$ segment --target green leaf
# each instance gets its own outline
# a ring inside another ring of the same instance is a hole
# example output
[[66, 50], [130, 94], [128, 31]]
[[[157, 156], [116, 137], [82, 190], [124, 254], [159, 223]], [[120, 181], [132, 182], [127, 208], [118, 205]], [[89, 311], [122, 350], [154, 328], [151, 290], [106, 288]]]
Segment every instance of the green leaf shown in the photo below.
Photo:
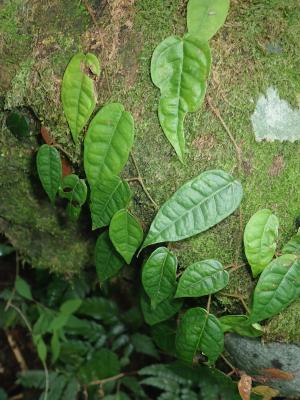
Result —
[[33, 337], [33, 340], [37, 348], [37, 352], [40, 359], [43, 363], [45, 363], [47, 356], [47, 347], [42, 337], [43, 336], [38, 335], [38, 336]]
[[10, 254], [14, 252], [15, 250], [12, 246], [4, 244], [1, 243], [0, 246], [0, 257], [2, 257]]
[[141, 306], [144, 318], [147, 324], [154, 325], [163, 321], [167, 320], [173, 316], [179, 311], [182, 306], [183, 302], [181, 299], [173, 299], [173, 294], [170, 298], [166, 299], [156, 306], [155, 310], [151, 309], [150, 300], [144, 292], [141, 297]]
[[122, 257], [123, 257], [127, 264], [130, 264], [131, 261], [138, 248], [139, 248], [143, 240], [143, 232], [142, 228], [136, 218], [131, 215], [127, 210], [119, 210], [113, 217], [110, 224], [109, 229], [109, 236], [115, 248]]
[[65, 315], [69, 315], [74, 313], [78, 310], [82, 303], [82, 300], [80, 299], [70, 299], [63, 303], [60, 307], [60, 312]]
[[126, 394], [123, 392], [119, 392], [117, 393], [112, 395], [108, 395], [104, 397], [103, 396], [103, 400], [130, 400], [130, 399], [127, 394]]
[[232, 332], [242, 336], [254, 337], [258, 337], [263, 335], [262, 327], [260, 330], [258, 324], [254, 324], [255, 326], [249, 324], [249, 318], [244, 315], [227, 315], [219, 318], [219, 321], [221, 325], [223, 332]]
[[54, 364], [57, 360], [60, 354], [60, 346], [59, 335], [57, 331], [54, 331], [52, 335], [51, 342], [52, 364], [53, 362]]
[[90, 360], [83, 364], [79, 371], [79, 379], [83, 384], [87, 384], [95, 380], [108, 378], [109, 377], [119, 374], [120, 370], [120, 364], [117, 355], [113, 352], [107, 349], [101, 349], [94, 352]]
[[118, 176], [113, 175], [109, 176], [105, 176], [97, 180], [91, 191], [91, 202], [90, 207], [93, 226], [93, 230], [99, 228], [109, 225], [114, 214], [118, 211], [127, 207], [131, 198], [132, 194], [128, 183], [122, 180]]
[[151, 306], [154, 310], [159, 303], [173, 295], [176, 285], [176, 279], [177, 259], [175, 255], [165, 247], [160, 247], [152, 253], [144, 265], [142, 271], [142, 281], [144, 289], [151, 300]]
[[102, 282], [116, 275], [123, 266], [124, 262], [121, 256], [117, 252], [109, 239], [109, 235], [107, 231], [105, 231], [98, 237], [95, 248], [95, 261], [96, 269], [99, 281]]
[[48, 331], [56, 331], [62, 329], [68, 322], [70, 315], [71, 314], [66, 314], [60, 313], [51, 321]]
[[116, 306], [113, 302], [102, 297], [90, 297], [83, 300], [82, 304], [78, 311], [78, 314], [85, 315], [91, 317], [95, 319], [104, 320], [107, 324], [113, 319], [115, 319], [118, 314], [118, 310]]
[[37, 155], [37, 168], [39, 177], [43, 187], [45, 191], [49, 197], [51, 202], [54, 203], [55, 198], [61, 182], [62, 176], [62, 166], [59, 151], [58, 153], [57, 149], [46, 144], [43, 144], [39, 149]]
[[179, 281], [175, 297], [198, 297], [203, 296], [214, 293], [224, 288], [228, 283], [229, 279], [229, 275], [227, 271], [225, 271], [223, 265], [219, 262], [215, 260], [206, 260], [195, 263], [185, 269]]
[[31, 293], [31, 289], [28, 283], [23, 279], [19, 276], [18, 275], [15, 282], [15, 286], [17, 293], [23, 297], [28, 300], [33, 300], [32, 294]]
[[78, 53], [72, 58], [65, 71], [62, 83], [61, 96], [65, 115], [67, 120], [75, 143], [78, 141], [78, 137], [80, 133], [90, 117], [96, 105], [96, 96], [93, 79], [88, 76], [90, 72], [97, 76], [100, 76], [100, 65], [98, 60], [94, 55], [89, 53], [86, 55], [82, 53]]
[[282, 252], [282, 254], [294, 254], [300, 256], [300, 231], [283, 247]]
[[105, 176], [119, 175], [126, 163], [134, 140], [134, 122], [131, 114], [125, 111], [123, 105], [116, 103], [112, 103], [103, 107], [96, 115], [91, 122], [84, 141], [84, 168], [89, 183], [92, 189], [98, 180]]
[[142, 249], [152, 244], [167, 241], [178, 241], [190, 237], [206, 230], [218, 223], [234, 212], [238, 207], [241, 201], [243, 194], [241, 184], [226, 172], [219, 170], [211, 170], [203, 173], [185, 184], [179, 189], [173, 195], [159, 210], [150, 227], [149, 232], [143, 244]]
[[189, 33], [195, 35], [199, 40], [203, 41], [207, 41], [211, 39], [222, 26], [226, 19], [229, 10], [230, 0], [189, 0], [187, 8], [187, 24]]
[[276, 250], [276, 240], [278, 236], [278, 232], [279, 222], [276, 216], [268, 209], [263, 209], [254, 214], [250, 219], [246, 226], [244, 233], [244, 241], [245, 253], [251, 268], [253, 276], [255, 277], [260, 274], [273, 258]]
[[[45, 371], [43, 370], [30, 370], [26, 371], [21, 371], [18, 375], [17, 383], [27, 388], [43, 389], [45, 386]], [[50, 371], [49, 372], [49, 383], [51, 384], [54, 382], [58, 375], [56, 372]]]
[[176, 356], [175, 347], [175, 342], [176, 332], [177, 326], [176, 321], [172, 320], [153, 325], [151, 329], [151, 335], [156, 345], [164, 352], [172, 356]]
[[27, 120], [25, 116], [19, 113], [15, 112], [11, 112], [8, 116], [6, 120], [6, 124], [8, 129], [18, 138], [25, 137], [29, 136], [30, 132], [29, 125]]
[[76, 379], [74, 378], [72, 378], [67, 384], [64, 390], [63, 394], [61, 398], [63, 400], [72, 400], [77, 399], [79, 390], [80, 390], [80, 386]]
[[0, 388], [0, 400], [7, 400], [8, 398], [8, 396], [6, 392], [5, 392], [3, 388]]
[[136, 352], [148, 355], [157, 359], [159, 359], [159, 355], [157, 350], [153, 343], [152, 339], [148, 336], [143, 334], [137, 333], [136, 333], [131, 336], [131, 340], [133, 345]]
[[187, 311], [182, 318], [178, 327], [176, 337], [176, 349], [179, 358], [189, 363], [193, 363], [196, 356], [199, 351], [205, 354], [210, 362], [216, 361], [224, 347], [224, 335], [220, 324], [217, 318], [213, 315], [208, 313], [205, 309], [197, 307], [198, 308], [192, 308]]
[[300, 258], [294, 255], [283, 255], [271, 262], [265, 269], [261, 275], [256, 286], [253, 297], [253, 304], [251, 313], [249, 317], [250, 322], [253, 323], [261, 321], [272, 317], [280, 312], [291, 304], [294, 300], [300, 296]]
[[151, 75], [153, 83], [161, 90], [161, 96], [158, 113], [161, 126], [167, 138], [175, 150], [181, 162], [183, 162], [185, 149], [185, 141], [183, 124], [187, 112], [194, 112], [198, 110], [203, 101], [206, 90], [206, 81], [209, 75], [211, 63], [211, 56], [210, 49], [207, 43], [200, 42], [197, 38], [187, 34], [182, 38], [174, 36], [169, 37], [158, 45], [153, 54], [151, 64]]
[[86, 200], [87, 196], [87, 187], [84, 179], [80, 179], [76, 174], [72, 174], [65, 176], [62, 180], [61, 185], [59, 189], [59, 193], [60, 197], [65, 198], [69, 200], [68, 209], [67, 207], [68, 214], [72, 220], [78, 219], [81, 209]]

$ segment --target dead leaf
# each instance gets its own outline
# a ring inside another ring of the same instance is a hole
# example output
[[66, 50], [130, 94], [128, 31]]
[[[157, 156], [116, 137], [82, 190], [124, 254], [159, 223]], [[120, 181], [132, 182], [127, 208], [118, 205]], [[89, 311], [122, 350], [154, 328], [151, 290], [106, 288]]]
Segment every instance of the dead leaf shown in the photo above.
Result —
[[40, 132], [43, 139], [45, 143], [51, 146], [51, 145], [55, 144], [55, 142], [53, 138], [50, 133], [46, 127], [42, 126]]
[[248, 374], [243, 373], [238, 383], [238, 387], [239, 393], [240, 395], [243, 400], [250, 400], [252, 385], [252, 380], [251, 376], [247, 375]]
[[287, 380], [293, 380], [295, 377], [293, 373], [280, 370], [281, 369], [271, 368], [260, 369], [260, 374], [270, 379]]
[[279, 394], [279, 391], [270, 387], [261, 385], [262, 386], [257, 386], [252, 389], [252, 393], [263, 396], [263, 400], [271, 400]]

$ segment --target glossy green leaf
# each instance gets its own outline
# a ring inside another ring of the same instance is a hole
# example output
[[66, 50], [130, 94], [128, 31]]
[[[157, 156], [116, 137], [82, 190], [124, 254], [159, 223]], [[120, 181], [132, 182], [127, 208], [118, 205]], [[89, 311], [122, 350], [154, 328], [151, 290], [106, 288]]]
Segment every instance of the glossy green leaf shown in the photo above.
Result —
[[80, 133], [90, 117], [96, 105], [96, 96], [93, 79], [89, 76], [90, 72], [96, 76], [100, 76], [100, 65], [98, 60], [94, 55], [89, 53], [86, 55], [82, 53], [78, 53], [72, 58], [65, 71], [62, 83], [61, 96], [65, 115], [67, 120], [75, 143], [78, 141], [78, 137]]
[[276, 250], [276, 240], [278, 236], [279, 221], [275, 215], [268, 209], [263, 209], [254, 214], [250, 219], [246, 226], [244, 233], [244, 244], [246, 257], [251, 267], [252, 273], [254, 277], [260, 274], [273, 258]]
[[2, 257], [10, 254], [14, 252], [15, 250], [12, 246], [0, 243], [0, 257]]
[[27, 120], [25, 116], [19, 113], [15, 112], [11, 112], [8, 116], [6, 120], [6, 124], [8, 129], [18, 138], [25, 137], [29, 136], [30, 132], [29, 125]]
[[43, 187], [45, 191], [49, 197], [53, 204], [61, 182], [62, 176], [62, 167], [60, 155], [56, 148], [50, 146], [44, 143], [39, 149], [37, 155], [37, 168], [39, 177]]
[[271, 262], [265, 269], [261, 275], [256, 286], [253, 297], [253, 304], [251, 313], [249, 317], [251, 323], [258, 322], [272, 317], [280, 312], [291, 304], [294, 300], [300, 296], [300, 258], [294, 255], [283, 255]]
[[261, 327], [257, 324], [253, 325], [249, 324], [249, 318], [244, 315], [227, 315], [219, 318], [219, 319], [223, 332], [232, 332], [242, 336], [254, 337], [258, 337], [263, 335], [263, 331]]
[[205, 260], [193, 264], [185, 269], [179, 281], [178, 286], [175, 297], [198, 297], [203, 296], [214, 293], [224, 288], [228, 283], [229, 279], [229, 275], [227, 271], [225, 271], [223, 265], [219, 262], [215, 260]]
[[65, 315], [69, 315], [75, 313], [80, 307], [82, 303], [82, 300], [80, 299], [72, 299], [65, 301], [60, 307], [60, 312]]
[[176, 285], [176, 281], [177, 259], [175, 255], [165, 247], [160, 247], [152, 253], [144, 265], [142, 271], [142, 282], [145, 291], [151, 300], [151, 306], [154, 310], [159, 303], [173, 295]]
[[167, 138], [175, 150], [181, 162], [183, 162], [185, 149], [184, 124], [185, 116], [187, 112], [194, 112], [198, 110], [203, 101], [206, 90], [206, 81], [209, 75], [211, 63], [211, 56], [210, 49], [207, 43], [201, 42], [197, 38], [187, 34], [182, 38], [175, 36], [169, 37], [158, 45], [153, 54], [151, 64], [151, 75], [153, 83], [161, 90], [161, 96], [158, 113], [161, 126]]
[[90, 206], [93, 228], [94, 229], [100, 228], [109, 225], [114, 214], [120, 210], [127, 207], [131, 198], [132, 194], [128, 183], [122, 180], [118, 176], [112, 175], [110, 176], [105, 176], [97, 181], [93, 187], [91, 193], [91, 202]]
[[130, 264], [132, 258], [141, 244], [143, 240], [143, 231], [138, 221], [126, 210], [119, 210], [113, 217], [110, 224], [109, 229], [109, 236], [115, 248], [122, 257], [123, 257], [127, 264]]
[[40, 359], [43, 363], [45, 363], [47, 356], [47, 347], [41, 335], [35, 335], [37, 336], [33, 336], [33, 341], [37, 349], [37, 352]]
[[113, 376], [117, 375], [120, 371], [120, 364], [117, 355], [113, 352], [105, 348], [93, 352], [91, 359], [83, 364], [79, 371], [79, 377], [80, 381], [84, 384], [88, 384], [93, 381], [100, 379], [104, 379]]
[[203, 308], [198, 307], [189, 309], [184, 315], [181, 320], [178, 327], [176, 337], [176, 349], [179, 358], [189, 363], [193, 363], [194, 359], [199, 351], [205, 354], [210, 362], [214, 362], [218, 358], [224, 347], [224, 335], [219, 321], [214, 315], [210, 314]]
[[50, 332], [57, 331], [61, 329], [67, 324], [70, 317], [70, 314], [67, 314], [59, 313], [51, 322], [49, 325], [48, 331]]
[[134, 122], [131, 114], [125, 111], [123, 105], [116, 103], [112, 103], [103, 107], [96, 115], [91, 122], [85, 138], [84, 147], [84, 166], [87, 178], [92, 189], [98, 180], [104, 176], [119, 175], [128, 160], [130, 150], [133, 144], [134, 136]]
[[141, 296], [141, 307], [143, 314], [145, 320], [148, 325], [154, 325], [163, 321], [167, 320], [173, 316], [179, 311], [182, 306], [183, 302], [181, 299], [173, 299], [173, 296], [163, 301], [159, 304], [157, 306], [154, 311], [151, 307], [150, 300], [147, 295], [143, 292]]
[[300, 231], [283, 247], [282, 252], [282, 254], [294, 254], [298, 256], [300, 256]]
[[203, 41], [207, 41], [211, 39], [222, 26], [226, 19], [229, 10], [230, 0], [189, 0], [187, 8], [187, 24], [189, 33], [195, 35], [199, 40]]
[[121, 256], [117, 252], [109, 239], [109, 235], [107, 231], [105, 231], [98, 237], [95, 248], [95, 261], [96, 269], [99, 281], [102, 282], [116, 275], [123, 266], [124, 262]]
[[243, 193], [241, 184], [226, 172], [219, 170], [211, 170], [203, 173], [185, 184], [161, 207], [152, 223], [148, 234], [143, 244], [142, 249], [150, 245], [156, 243], [168, 241], [178, 241], [190, 237], [206, 230], [218, 223], [234, 212], [238, 207], [241, 201]]
[[33, 300], [32, 294], [31, 293], [31, 289], [28, 283], [23, 279], [19, 276], [18, 275], [15, 282], [15, 286], [17, 293], [23, 297], [28, 300]]

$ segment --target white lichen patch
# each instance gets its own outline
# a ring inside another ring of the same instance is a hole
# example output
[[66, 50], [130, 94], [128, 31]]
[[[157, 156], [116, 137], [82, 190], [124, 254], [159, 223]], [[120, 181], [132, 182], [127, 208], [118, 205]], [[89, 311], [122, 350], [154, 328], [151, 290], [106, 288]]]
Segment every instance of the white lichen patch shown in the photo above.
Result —
[[271, 87], [266, 90], [266, 96], [263, 95], [259, 97], [255, 110], [251, 118], [256, 140], [259, 142], [264, 140], [272, 142], [276, 140], [283, 142], [284, 141], [294, 142], [300, 139], [300, 109], [293, 109], [287, 101], [280, 99], [277, 90]]

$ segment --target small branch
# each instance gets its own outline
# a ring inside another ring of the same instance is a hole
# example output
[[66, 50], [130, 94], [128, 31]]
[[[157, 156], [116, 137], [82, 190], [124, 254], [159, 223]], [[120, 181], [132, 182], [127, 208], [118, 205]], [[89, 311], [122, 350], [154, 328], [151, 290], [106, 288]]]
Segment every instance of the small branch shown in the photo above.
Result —
[[145, 185], [143, 179], [141, 175], [135, 158], [133, 152], [131, 152], [131, 157], [135, 168], [138, 175], [137, 177], [127, 179], [128, 182], [133, 181], [135, 181], [139, 183], [143, 190], [146, 196], [147, 196], [151, 203], [157, 211], [159, 208], [159, 207], [150, 194]]
[[5, 331], [6, 336], [10, 347], [14, 355], [16, 360], [18, 363], [22, 372], [28, 370], [28, 367], [26, 362], [24, 358], [18, 345], [11, 334], [7, 331]]
[[27, 319], [19, 307], [18, 307], [12, 303], [10, 303], [9, 307], [12, 307], [20, 316], [24, 322], [27, 328], [30, 332], [32, 335], [32, 330], [30, 325]]
[[43, 366], [45, 375], [45, 392], [44, 399], [42, 400], [47, 400], [48, 396], [49, 386], [49, 375], [47, 366], [45, 362], [44, 361], [42, 362]]
[[224, 355], [225, 354], [221, 354], [220, 356], [223, 360], [231, 369], [230, 375], [231, 374], [236, 373], [237, 369]]
[[89, 386], [96, 385], [101, 385], [118, 380], [126, 376], [126, 373], [120, 373], [120, 374], [107, 378], [100, 380], [93, 381], [89, 383]]
[[210, 312], [211, 300], [212, 298], [211, 293], [208, 297], [208, 300], [206, 309], [208, 313]]
[[250, 310], [245, 301], [245, 297], [239, 294], [234, 294], [219, 292], [218, 294], [222, 296], [235, 298], [239, 300], [241, 300], [240, 301], [248, 314], [250, 314]]

